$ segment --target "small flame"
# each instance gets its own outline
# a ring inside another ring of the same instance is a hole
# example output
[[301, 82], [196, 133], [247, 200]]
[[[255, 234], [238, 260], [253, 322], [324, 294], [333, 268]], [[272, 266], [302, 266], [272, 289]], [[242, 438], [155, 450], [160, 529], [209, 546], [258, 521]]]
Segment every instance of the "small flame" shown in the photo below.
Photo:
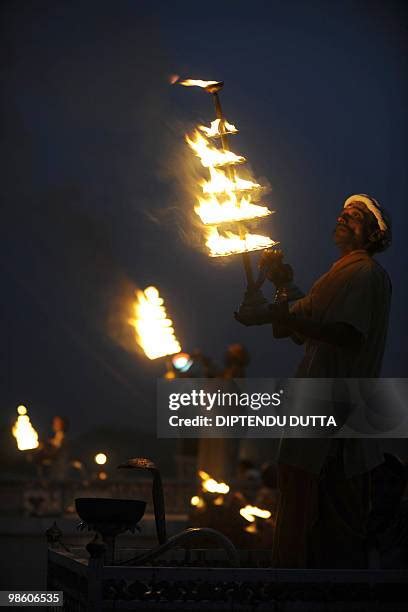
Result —
[[190, 501], [191, 505], [198, 508], [203, 508], [205, 505], [205, 503], [203, 499], [199, 496], [196, 495], [192, 497]]
[[200, 159], [201, 162], [204, 167], [219, 167], [227, 165], [242, 163], [246, 161], [244, 157], [236, 155], [231, 151], [224, 151], [211, 145], [207, 138], [201, 134], [198, 130], [195, 130], [193, 138], [186, 135], [186, 141]]
[[218, 482], [209, 475], [209, 474], [202, 470], [201, 469], [198, 473], [201, 480], [201, 485], [203, 490], [211, 493], [215, 493], [219, 494], [224, 495], [228, 493], [230, 489], [226, 483], [222, 482]]
[[255, 517], [265, 519], [269, 519], [271, 516], [271, 512], [267, 510], [261, 509], [255, 506], [247, 505], [240, 509], [240, 515], [245, 518], [248, 522], [252, 523], [255, 522]]
[[181, 352], [181, 346], [176, 338], [172, 320], [167, 317], [163, 299], [161, 298], [157, 289], [151, 286], [142, 291], [137, 291], [136, 294], [137, 299], [134, 305], [135, 318], [128, 321], [136, 330], [137, 341], [149, 359], [154, 359], [168, 355], [172, 355]]
[[218, 231], [216, 227], [210, 227], [209, 230], [206, 244], [209, 249], [211, 257], [227, 256], [233, 254], [255, 251], [262, 249], [270, 248], [278, 243], [266, 236], [247, 233], [242, 237], [229, 231], [225, 231], [225, 235], [221, 235]]
[[221, 128], [221, 120], [219, 118], [211, 122], [210, 127], [201, 125], [197, 127], [209, 138], [214, 137], [218, 137], [224, 134], [234, 134], [238, 132], [237, 128], [232, 124], [229, 123], [224, 119], [222, 123], [222, 131]]
[[12, 434], [16, 439], [18, 449], [22, 451], [25, 450], [30, 450], [38, 448], [39, 444], [37, 432], [32, 425], [25, 406], [21, 405], [17, 408], [18, 417], [12, 428]]
[[206, 88], [213, 85], [217, 85], [220, 81], [208, 81], [197, 79], [186, 79], [182, 81], [177, 82], [179, 83], [178, 84], [189, 87], [194, 86], [200, 87], [202, 88]]

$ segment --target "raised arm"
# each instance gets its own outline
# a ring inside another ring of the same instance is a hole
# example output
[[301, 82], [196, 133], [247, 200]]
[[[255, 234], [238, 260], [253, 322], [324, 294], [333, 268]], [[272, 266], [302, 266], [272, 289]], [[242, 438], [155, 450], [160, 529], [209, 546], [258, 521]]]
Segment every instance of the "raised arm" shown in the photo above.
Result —
[[[308, 296], [304, 297], [293, 281], [293, 270], [291, 266], [283, 263], [283, 252], [276, 250], [267, 250], [261, 256], [259, 267], [264, 276], [276, 286], [275, 302], [263, 308], [243, 313], [235, 313], [235, 318], [241, 323], [247, 326], [254, 325], [272, 324], [274, 337], [278, 338], [291, 337], [296, 343], [302, 343], [305, 339], [309, 339], [328, 343], [336, 346], [357, 349], [361, 346], [364, 338], [361, 332], [351, 324], [339, 321], [330, 323], [318, 322], [307, 316], [308, 310]], [[295, 312], [290, 312], [289, 301], [300, 300], [294, 308]], [[299, 304], [304, 304], [304, 308], [297, 308]]]

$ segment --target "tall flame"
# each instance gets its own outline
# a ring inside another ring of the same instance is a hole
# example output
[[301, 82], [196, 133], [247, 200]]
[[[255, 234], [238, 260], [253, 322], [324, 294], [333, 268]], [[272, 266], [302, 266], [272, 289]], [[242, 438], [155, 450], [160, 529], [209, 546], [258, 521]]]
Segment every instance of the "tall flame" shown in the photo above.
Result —
[[18, 449], [22, 451], [38, 448], [39, 444], [37, 432], [32, 425], [25, 406], [21, 405], [17, 408], [18, 417], [12, 428], [12, 434], [16, 439]]
[[135, 328], [137, 341], [145, 353], [148, 358], [152, 360], [161, 357], [178, 353], [181, 351], [181, 347], [175, 335], [172, 319], [167, 318], [164, 300], [160, 297], [159, 292], [155, 287], [151, 286], [142, 291], [138, 290], [136, 293], [136, 300], [134, 304], [134, 308], [135, 318], [128, 321]]

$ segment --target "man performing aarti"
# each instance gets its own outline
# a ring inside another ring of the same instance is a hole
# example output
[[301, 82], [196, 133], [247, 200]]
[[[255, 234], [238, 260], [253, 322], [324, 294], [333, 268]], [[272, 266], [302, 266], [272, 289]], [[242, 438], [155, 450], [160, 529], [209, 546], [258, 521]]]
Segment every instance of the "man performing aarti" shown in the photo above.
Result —
[[[348, 197], [338, 218], [333, 238], [341, 256], [323, 276], [316, 281], [308, 294], [289, 306], [285, 298], [293, 276], [291, 268], [272, 252], [265, 252], [260, 263], [267, 271], [267, 276], [278, 288], [278, 301], [265, 310], [241, 311], [234, 316], [245, 325], [272, 324], [275, 337], [291, 337], [296, 343], [305, 345], [305, 353], [296, 373], [296, 377], [325, 378], [373, 378], [379, 376], [385, 346], [391, 297], [391, 282], [386, 272], [372, 256], [384, 250], [391, 244], [391, 226], [388, 216], [375, 199], [364, 194]], [[283, 439], [278, 458], [280, 499], [273, 554], [276, 566], [285, 567], [326, 566], [366, 566], [365, 526], [369, 505], [369, 472], [384, 460], [376, 442], [371, 440]]]

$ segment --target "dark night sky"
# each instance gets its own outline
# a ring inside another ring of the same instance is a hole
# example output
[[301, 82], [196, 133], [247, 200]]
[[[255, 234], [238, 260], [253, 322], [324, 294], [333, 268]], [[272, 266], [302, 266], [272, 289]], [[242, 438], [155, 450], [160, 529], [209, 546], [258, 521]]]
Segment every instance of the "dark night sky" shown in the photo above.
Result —
[[267, 177], [272, 188], [268, 201], [277, 214], [261, 227], [280, 241], [302, 287], [307, 289], [337, 256], [330, 237], [338, 211], [348, 194], [363, 192], [372, 194], [393, 214], [395, 243], [380, 259], [392, 277], [394, 289], [392, 315], [383, 375], [407, 376], [407, 285], [406, 281], [407, 161], [406, 14], [403, 2], [321, 2], [317, 1], [171, 2], [124, 1], [118, 2], [4, 2], [2, 12], [2, 160], [3, 206], [1, 244], [2, 284], [2, 423], [11, 421], [17, 403], [26, 402], [34, 419], [43, 429], [53, 413], [70, 414], [73, 431], [84, 431], [96, 423], [148, 425], [154, 417], [154, 379], [162, 373], [162, 364], [148, 362], [135, 351], [126, 321], [133, 288], [155, 283], [161, 290], [186, 351], [198, 346], [220, 362], [227, 343], [243, 341], [252, 354], [249, 376], [291, 376], [302, 351], [285, 340], [277, 343], [266, 328], [247, 329], [237, 325], [232, 316], [244, 289], [242, 264], [239, 257], [218, 264], [191, 246], [196, 236], [185, 215], [194, 206], [183, 190], [184, 131], [198, 121], [213, 119], [211, 100], [199, 90], [170, 87], [166, 78], [172, 73], [198, 78], [226, 80], [222, 99], [227, 117], [241, 128], [235, 148], [247, 156], [256, 175]]

